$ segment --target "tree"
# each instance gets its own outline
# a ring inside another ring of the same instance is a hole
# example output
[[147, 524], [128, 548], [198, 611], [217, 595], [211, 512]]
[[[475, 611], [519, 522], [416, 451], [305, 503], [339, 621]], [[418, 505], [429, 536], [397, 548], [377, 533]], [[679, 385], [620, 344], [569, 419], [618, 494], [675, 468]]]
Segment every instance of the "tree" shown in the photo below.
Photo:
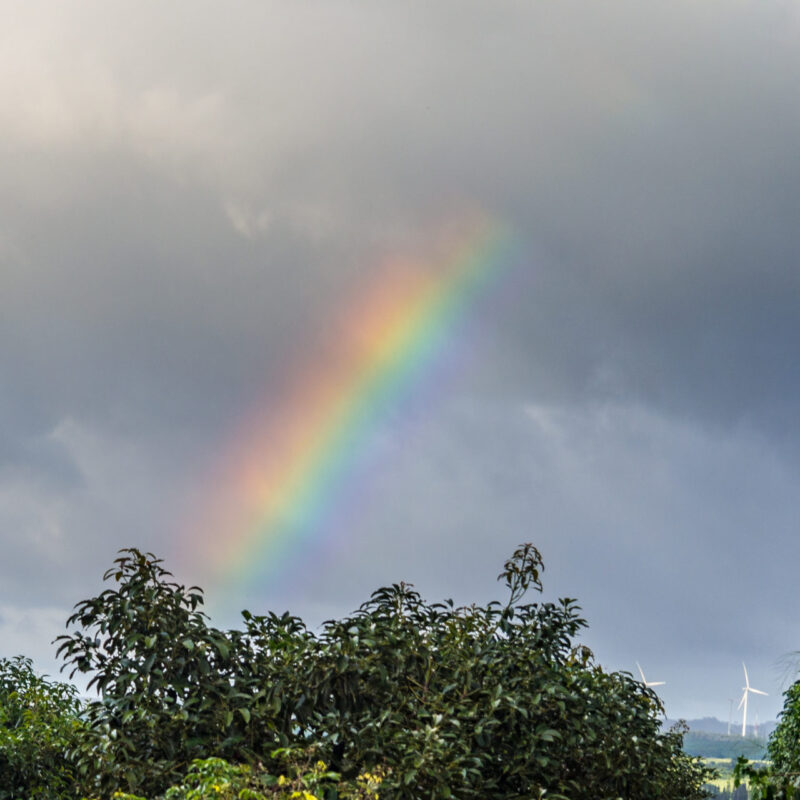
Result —
[[88, 706], [89, 727], [77, 760], [84, 775], [100, 774], [99, 789], [155, 794], [176, 781], [193, 758], [213, 756], [275, 768], [276, 748], [313, 752], [346, 782], [366, 773], [383, 775], [380, 796], [408, 800], [419, 798], [624, 798], [628, 800], [693, 800], [701, 797], [707, 770], [681, 751], [682, 731], [661, 732], [659, 698], [627, 673], [607, 673], [596, 663], [590, 651], [573, 640], [585, 624], [573, 599], [551, 603], [521, 603], [529, 589], [541, 591], [542, 559], [529, 543], [518, 548], [499, 574], [508, 591], [507, 601], [456, 608], [452, 602], [428, 604], [406, 583], [380, 588], [351, 616], [326, 622], [315, 635], [296, 616], [243, 612], [244, 630], [223, 632], [207, 626], [200, 589], [176, 585], [154, 556], [127, 549], [105, 575], [119, 586], [79, 605], [69, 621], [85, 630], [61, 637], [60, 651], [74, 670], [90, 674], [102, 698]]
[[206, 625], [206, 615], [197, 609], [202, 603], [202, 591], [197, 587], [188, 588], [168, 580], [171, 575], [154, 555], [127, 548], [103, 577], [116, 582], [119, 588], [106, 590], [96, 597], [77, 604], [66, 625], [79, 624], [84, 630], [58, 637], [59, 650], [72, 677], [76, 671], [91, 676], [87, 688], [97, 690], [100, 699], [87, 704], [85, 714], [88, 725], [75, 755], [76, 768], [87, 789], [105, 792], [124, 786], [130, 791], [158, 791], [179, 775], [191, 760], [209, 752], [224, 757], [240, 757], [241, 725], [234, 724], [237, 709], [246, 715], [250, 697], [237, 697], [233, 682], [239, 668], [236, 632], [226, 633]]
[[69, 684], [53, 681], [35, 672], [31, 660], [20, 655], [10, 659], [0, 658], [0, 800], [11, 800], [22, 797], [32, 800], [39, 798], [46, 800], [68, 793], [74, 784], [72, 767], [66, 753], [74, 746], [81, 723], [79, 718], [80, 706], [76, 688]]
[[[657, 696], [625, 673], [604, 673], [588, 649], [572, 642], [584, 624], [574, 600], [565, 599], [556, 604], [519, 604], [528, 589], [541, 590], [542, 557], [532, 545], [522, 545], [509, 560], [500, 576], [509, 590], [508, 602], [456, 608], [450, 603], [428, 605], [409, 585], [398, 584], [378, 590], [352, 617], [326, 622], [319, 637], [310, 640], [310, 653], [297, 664], [285, 689], [298, 728], [311, 741], [323, 744], [333, 768], [348, 776], [383, 763], [390, 767], [381, 792], [391, 797], [565, 797], [700, 798], [705, 771], [681, 751], [681, 732], [661, 733], [659, 715], [662, 709]], [[254, 652], [270, 653], [268, 638], [255, 643]]]
[[779, 716], [778, 725], [772, 733], [767, 746], [767, 756], [770, 762], [766, 767], [754, 767], [743, 757], [739, 758], [734, 772], [737, 784], [746, 778], [754, 788], [753, 797], [758, 798], [794, 798], [800, 796], [800, 680], [787, 689], [784, 695], [784, 706]]

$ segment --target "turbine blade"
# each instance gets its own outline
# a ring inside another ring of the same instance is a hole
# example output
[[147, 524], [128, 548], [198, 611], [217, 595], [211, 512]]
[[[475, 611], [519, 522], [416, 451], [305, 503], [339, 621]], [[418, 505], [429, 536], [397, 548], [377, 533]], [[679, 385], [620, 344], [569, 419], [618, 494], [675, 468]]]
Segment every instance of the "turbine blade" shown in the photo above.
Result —
[[743, 667], [745, 676], [746, 688], [749, 688], [749, 680], [747, 671], [744, 662], [742, 662]]
[[638, 661], [637, 660], [636, 665], [640, 674], [642, 683], [646, 685], [647, 687], [647, 683], [642, 669]]
[[748, 691], [749, 691], [753, 693], [768, 696], [768, 694], [767, 693], [760, 690], [755, 689], [751, 688], [748, 687]]
[[662, 681], [657, 681], [655, 682], [649, 682], [645, 684], [648, 687], [652, 687], [656, 686], [665, 685], [666, 682]]
[[741, 708], [745, 701], [747, 695], [747, 691], [745, 691], [737, 707], [737, 710]]

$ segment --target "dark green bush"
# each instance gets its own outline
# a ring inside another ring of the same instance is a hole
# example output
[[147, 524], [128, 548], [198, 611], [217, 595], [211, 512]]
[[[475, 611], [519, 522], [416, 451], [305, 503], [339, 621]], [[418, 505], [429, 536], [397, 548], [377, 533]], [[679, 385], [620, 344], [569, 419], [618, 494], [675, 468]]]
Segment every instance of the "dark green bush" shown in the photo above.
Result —
[[73, 772], [67, 753], [75, 746], [81, 725], [79, 715], [81, 708], [76, 688], [69, 684], [49, 680], [34, 671], [31, 660], [21, 656], [0, 659], [0, 800], [47, 800], [70, 796], [74, 786]]
[[143, 793], [157, 793], [180, 776], [192, 760], [210, 754], [239, 761], [253, 751], [241, 745], [246, 738], [251, 695], [240, 695], [236, 686], [242, 653], [237, 632], [222, 632], [206, 624], [206, 615], [198, 610], [203, 598], [197, 586], [188, 589], [168, 580], [170, 575], [153, 555], [132, 549], [125, 551], [103, 578], [114, 580], [119, 587], [78, 604], [67, 625], [79, 624], [84, 631], [58, 637], [60, 653], [71, 667], [70, 678], [76, 671], [91, 676], [88, 685], [99, 693], [99, 699], [87, 704], [85, 713], [88, 724], [81, 745], [75, 752], [75, 766], [84, 792], [109, 793], [118, 788]]
[[193, 759], [213, 755], [238, 763], [258, 763], [278, 775], [273, 752], [280, 747], [315, 749], [321, 760], [346, 781], [387, 766], [380, 795], [387, 798], [534, 798], [680, 800], [700, 798], [707, 771], [681, 751], [682, 731], [660, 731], [661, 705], [656, 695], [626, 673], [606, 673], [574, 639], [584, 624], [574, 600], [537, 604], [520, 602], [528, 589], [540, 590], [541, 557], [534, 547], [525, 544], [507, 561], [500, 577], [508, 588], [508, 601], [456, 608], [451, 602], [428, 604], [405, 583], [380, 589], [352, 616], [326, 622], [316, 636], [297, 617], [243, 613], [245, 630], [222, 632], [207, 625], [200, 590], [175, 584], [154, 556], [128, 549], [105, 576], [118, 586], [78, 605], [69, 622], [84, 629], [61, 638], [60, 651], [72, 668], [88, 675], [101, 697], [87, 707], [88, 726], [74, 759], [85, 791], [108, 796], [115, 789], [154, 796], [179, 780]]

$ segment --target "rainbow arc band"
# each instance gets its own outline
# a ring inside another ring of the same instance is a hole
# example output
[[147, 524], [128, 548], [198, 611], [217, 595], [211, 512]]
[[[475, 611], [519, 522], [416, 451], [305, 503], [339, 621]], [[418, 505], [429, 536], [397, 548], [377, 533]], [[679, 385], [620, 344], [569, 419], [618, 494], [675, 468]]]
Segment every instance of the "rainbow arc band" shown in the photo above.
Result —
[[290, 569], [302, 552], [319, 537], [331, 536], [330, 526], [340, 513], [339, 504], [354, 494], [348, 484], [359, 475], [358, 465], [372, 435], [389, 416], [402, 408], [422, 380], [432, 370], [476, 300], [514, 258], [517, 243], [504, 226], [483, 217], [438, 263], [421, 265], [397, 261], [377, 270], [377, 278], [354, 296], [339, 317], [335, 347], [323, 360], [311, 359], [290, 376], [280, 401], [248, 422], [228, 457], [210, 503], [192, 529], [192, 545], [210, 570], [212, 584], [239, 587], [275, 579], [280, 572]]

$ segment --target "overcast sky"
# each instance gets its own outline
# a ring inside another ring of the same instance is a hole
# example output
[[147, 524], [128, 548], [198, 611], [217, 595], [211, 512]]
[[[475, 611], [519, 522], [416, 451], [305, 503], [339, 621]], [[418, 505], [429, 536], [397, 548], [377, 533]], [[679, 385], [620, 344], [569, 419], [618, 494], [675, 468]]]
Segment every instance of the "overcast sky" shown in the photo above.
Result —
[[[179, 533], [242, 418], [280, 392], [292, 368], [330, 335], [330, 321], [386, 258], [421, 254], [440, 229], [479, 211], [512, 232], [519, 245], [514, 268], [460, 320], [457, 361], [409, 415], [390, 415], [373, 433], [381, 442], [350, 529], [322, 553], [295, 560], [281, 581], [236, 589], [206, 585], [209, 609], [292, 610], [313, 624], [356, 608], [381, 583], [409, 580], [430, 600], [483, 601], [503, 595], [494, 578], [517, 543], [532, 540], [545, 556], [545, 597], [576, 596], [590, 625], [582, 637], [605, 667], [634, 671], [636, 660], [659, 681], [669, 717], [729, 714], [729, 698], [740, 699], [745, 660], [754, 686], [770, 693], [750, 704], [763, 721], [781, 709], [782, 658], [800, 648], [797, 596], [800, 369], [800, 5], [786, 0], [664, 1], [513, 0], [208, 2], [0, 0], [0, 280], [0, 656], [26, 652], [45, 671], [57, 671], [52, 645], [74, 603], [96, 594], [119, 547], [135, 546], [161, 554], [181, 581], [196, 582]], [[236, 625], [219, 610], [214, 623]]]

